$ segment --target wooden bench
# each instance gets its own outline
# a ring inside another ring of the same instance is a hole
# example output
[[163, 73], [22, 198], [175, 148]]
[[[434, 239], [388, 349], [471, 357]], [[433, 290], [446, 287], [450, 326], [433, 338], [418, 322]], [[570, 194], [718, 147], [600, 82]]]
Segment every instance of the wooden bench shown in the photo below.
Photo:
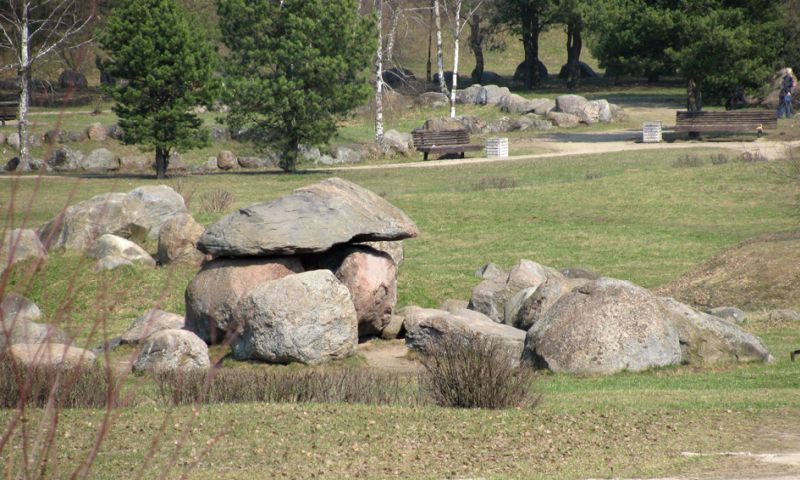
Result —
[[19, 105], [18, 101], [0, 101], [0, 123], [1, 121], [3, 126], [7, 120], [13, 120], [17, 118], [18, 111]]
[[756, 133], [760, 136], [764, 129], [777, 129], [777, 118], [775, 112], [771, 110], [748, 110], [719, 111], [698, 111], [694, 112], [684, 111], [677, 111], [675, 130], [693, 132], [749, 132]]
[[439, 131], [434, 131], [418, 129], [412, 131], [412, 135], [414, 146], [417, 150], [424, 153], [424, 160], [428, 160], [428, 153], [442, 154], [453, 153], [460, 153], [461, 158], [464, 158], [464, 151], [476, 151], [484, 149], [483, 145], [475, 144], [470, 144], [469, 133], [466, 129]]

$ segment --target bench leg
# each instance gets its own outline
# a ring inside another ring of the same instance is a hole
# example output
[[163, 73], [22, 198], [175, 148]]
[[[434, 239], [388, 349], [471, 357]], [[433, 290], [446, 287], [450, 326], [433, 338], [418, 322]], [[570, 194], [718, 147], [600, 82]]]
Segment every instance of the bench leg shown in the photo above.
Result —
[[465, 152], [461, 152], [460, 157], [460, 158], [464, 159], [462, 158], [465, 158]]

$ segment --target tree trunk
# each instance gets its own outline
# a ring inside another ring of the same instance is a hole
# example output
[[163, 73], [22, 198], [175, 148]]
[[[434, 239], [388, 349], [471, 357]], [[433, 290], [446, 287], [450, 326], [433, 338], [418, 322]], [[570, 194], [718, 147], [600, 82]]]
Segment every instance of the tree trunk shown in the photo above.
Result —
[[702, 84], [702, 80], [693, 78], [689, 78], [687, 84], [687, 111], [702, 111], [702, 94], [701, 90]]
[[20, 31], [20, 64], [18, 72], [18, 77], [20, 85], [18, 120], [18, 129], [20, 149], [19, 151], [21, 163], [26, 165], [30, 164], [29, 142], [28, 131], [28, 121], [27, 117], [29, 106], [31, 72], [30, 43], [28, 10], [28, 6], [26, 3], [22, 9], [22, 27]]
[[456, 4], [456, 9], [454, 19], [454, 40], [453, 75], [450, 96], [450, 117], [455, 118], [456, 114], [456, 110], [455, 106], [458, 77], [459, 51], [459, 42], [461, 30], [461, 22], [460, 13], [462, 4], [462, 0], [458, 0]]
[[288, 141], [287, 148], [280, 160], [279, 164], [280, 168], [286, 172], [291, 173], [296, 172], [296, 165], [299, 152], [300, 141], [298, 137], [292, 136]]
[[582, 48], [582, 23], [580, 19], [576, 19], [568, 24], [567, 33], [567, 52], [568, 56], [567, 63], [567, 86], [570, 90], [574, 91], [580, 83], [580, 56]]
[[378, 44], [375, 63], [376, 77], [375, 102], [375, 140], [379, 143], [383, 140], [384, 130], [383, 117], [382, 94], [383, 89], [382, 68], [383, 45], [382, 38], [382, 0], [376, 0], [378, 38]]
[[444, 75], [443, 53], [442, 40], [441, 21], [439, 5], [439, 0], [433, 0], [434, 4], [434, 13], [436, 30], [437, 46], [437, 66], [439, 77], [439, 87], [441, 92], [445, 94], [449, 94]]
[[[389, 65], [393, 65], [393, 53], [395, 44], [396, 34], [399, 25], [400, 13], [400, 1], [398, 3], [393, 16], [389, 34], [388, 33], [385, 51], [383, 58], [383, 62]], [[379, 30], [382, 32], [382, 25]], [[377, 1], [382, 4], [382, 0]], [[382, 20], [382, 12], [381, 15], [381, 22]]]
[[475, 67], [471, 74], [472, 79], [476, 82], [480, 83], [484, 70], [484, 57], [482, 48], [483, 34], [480, 24], [481, 20], [479, 13], [475, 12], [470, 19], [470, 28], [469, 45], [475, 57]]
[[168, 167], [169, 159], [168, 160], [169, 153], [169, 149], [162, 146], [156, 146], [156, 174], [158, 179], [162, 179], [166, 178], [166, 172]]
[[428, 51], [427, 53], [426, 76], [426, 81], [429, 85], [432, 81], [432, 59], [431, 61], [432, 53], [432, 47], [433, 21], [433, 8], [431, 8], [429, 27]]
[[522, 37], [525, 56], [524, 81], [525, 89], [529, 90], [540, 84], [540, 79], [538, 73], [538, 40], [540, 27], [539, 24], [539, 14], [535, 9], [531, 9], [526, 17], [522, 19]]

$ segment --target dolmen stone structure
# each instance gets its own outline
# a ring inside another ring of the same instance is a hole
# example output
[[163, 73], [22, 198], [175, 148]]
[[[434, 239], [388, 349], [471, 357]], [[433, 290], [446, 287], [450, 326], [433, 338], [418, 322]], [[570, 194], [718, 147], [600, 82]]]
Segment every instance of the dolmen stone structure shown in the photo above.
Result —
[[475, 272], [482, 280], [474, 289], [466, 310], [458, 306], [458, 302], [448, 301], [442, 306], [450, 311], [406, 306], [400, 313], [408, 347], [424, 353], [436, 342], [450, 335], [491, 337], [508, 345], [509, 351], [527, 365], [559, 372], [583, 374], [607, 374], [683, 364], [705, 367], [756, 361], [771, 361], [772, 357], [760, 339], [729, 320], [696, 310], [671, 298], [659, 297], [648, 290], [626, 281], [598, 276], [595, 272], [581, 269], [557, 270], [529, 260], [521, 260], [507, 273], [492, 263]]
[[359, 338], [379, 335], [390, 322], [396, 301], [397, 248], [387, 247], [392, 253], [375, 248], [417, 236], [418, 231], [414, 222], [402, 211], [371, 191], [340, 178], [330, 178], [269, 202], [253, 205], [228, 215], [207, 228], [197, 243], [198, 250], [214, 258], [205, 264], [186, 289], [186, 328], [210, 344], [231, 342], [234, 358], [279, 363], [298, 362], [316, 364], [353, 355]]

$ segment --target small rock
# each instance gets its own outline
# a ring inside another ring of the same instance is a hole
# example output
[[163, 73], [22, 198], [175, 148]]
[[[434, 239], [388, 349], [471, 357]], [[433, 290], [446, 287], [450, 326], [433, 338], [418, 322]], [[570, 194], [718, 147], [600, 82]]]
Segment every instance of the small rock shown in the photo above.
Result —
[[404, 322], [404, 317], [399, 315], [392, 315], [390, 320], [381, 333], [381, 338], [387, 340], [391, 340], [401, 338], [405, 333], [403, 328]]
[[237, 158], [231, 151], [227, 150], [223, 150], [218, 153], [217, 159], [217, 167], [222, 170], [229, 170], [238, 167], [238, 163]]
[[125, 344], [137, 344], [143, 341], [156, 332], [163, 330], [168, 330], [172, 329], [177, 330], [183, 329], [185, 321], [183, 316], [155, 308], [150, 310], [135, 320], [128, 329], [120, 338], [120, 343]]
[[93, 123], [88, 126], [86, 130], [86, 134], [89, 140], [98, 141], [105, 141], [108, 136], [108, 132], [107, 128], [100, 123]]
[[800, 313], [794, 310], [788, 309], [779, 309], [770, 311], [768, 316], [769, 320], [774, 321], [800, 322]]
[[104, 234], [96, 240], [92, 246], [88, 249], [87, 254], [90, 258], [102, 259], [106, 257], [113, 257], [125, 259], [133, 263], [137, 263], [153, 267], [155, 266], [155, 260], [144, 250], [136, 244], [126, 239], [110, 234]]
[[737, 308], [733, 307], [718, 307], [714, 308], [706, 309], [706, 313], [738, 324], [742, 324], [745, 321], [746, 317], [745, 313], [741, 310]]
[[122, 257], [112, 256], [106, 256], [97, 261], [93, 266], [92, 270], [96, 273], [103, 271], [112, 270], [125, 266], [134, 267], [134, 263], [127, 259]]
[[95, 355], [91, 351], [63, 344], [51, 343], [44, 343], [42, 344], [17, 344], [10, 347], [9, 352], [15, 359], [18, 362], [26, 366], [54, 367], [59, 366], [73, 367], [88, 366], [94, 363], [96, 359]]
[[174, 263], [200, 264], [205, 256], [196, 247], [196, 243], [205, 230], [189, 213], [180, 213], [166, 221], [161, 227], [159, 232], [157, 258], [158, 262], [163, 265]]
[[148, 337], [133, 365], [133, 371], [184, 371], [210, 368], [210, 363], [207, 345], [195, 334], [186, 330], [168, 329], [156, 332]]

